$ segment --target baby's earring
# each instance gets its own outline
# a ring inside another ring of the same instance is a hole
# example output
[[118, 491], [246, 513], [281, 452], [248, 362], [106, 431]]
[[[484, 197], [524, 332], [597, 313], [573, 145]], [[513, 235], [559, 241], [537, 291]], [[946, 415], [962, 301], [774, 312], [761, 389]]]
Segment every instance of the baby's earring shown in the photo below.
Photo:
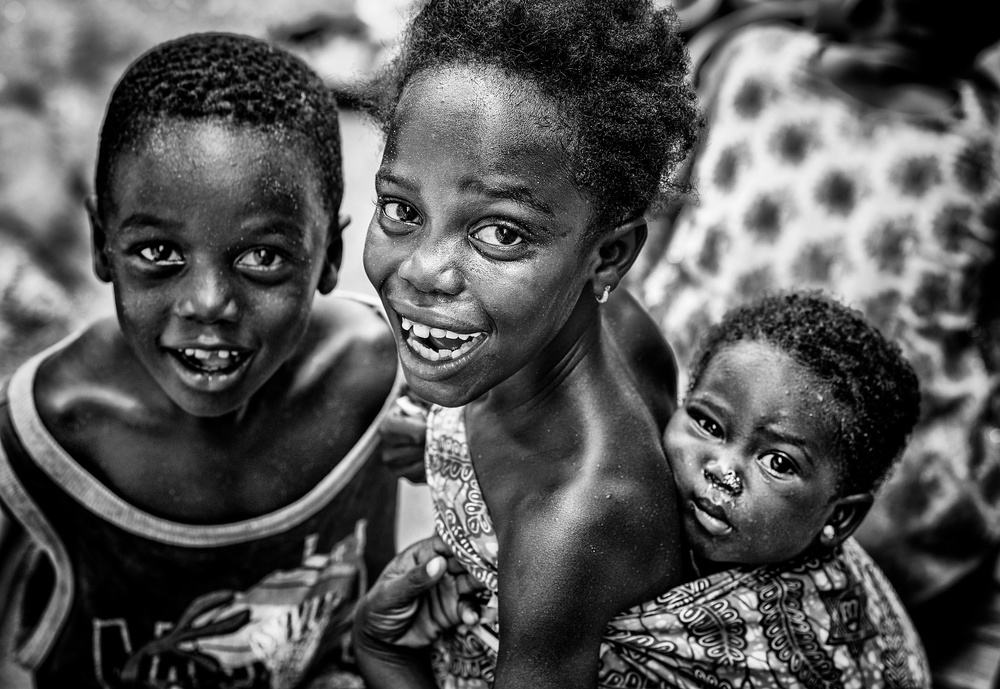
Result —
[[603, 292], [599, 297], [595, 297], [597, 302], [600, 304], [603, 304], [607, 302], [611, 291], [610, 285], [605, 285]]
[[830, 524], [826, 524], [822, 529], [821, 533], [823, 538], [827, 541], [827, 545], [831, 545], [836, 535], [836, 531], [834, 526]]

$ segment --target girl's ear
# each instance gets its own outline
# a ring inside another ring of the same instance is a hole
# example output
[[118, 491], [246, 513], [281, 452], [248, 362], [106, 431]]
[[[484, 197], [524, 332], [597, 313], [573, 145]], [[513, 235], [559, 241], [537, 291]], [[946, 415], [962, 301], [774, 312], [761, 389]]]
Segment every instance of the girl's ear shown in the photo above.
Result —
[[108, 283], [112, 282], [112, 272], [107, 250], [106, 234], [103, 223], [98, 213], [96, 196], [90, 194], [85, 201], [85, 205], [91, 228], [91, 244], [93, 265], [96, 276], [103, 282]]
[[609, 233], [600, 239], [597, 246], [596, 264], [592, 284], [594, 296], [603, 303], [607, 296], [605, 292], [614, 290], [631, 267], [636, 259], [647, 238], [647, 226], [645, 218], [641, 215], [616, 227]]
[[349, 224], [351, 220], [348, 215], [341, 215], [337, 217], [336, 227], [331, 226], [328, 232], [327, 244], [323, 267], [317, 289], [322, 294], [329, 294], [337, 284], [343, 255], [343, 245], [342, 232]]
[[838, 500], [830, 517], [822, 529], [819, 538], [820, 544], [828, 549], [838, 546], [854, 532], [867, 514], [873, 502], [873, 496], [869, 493], [863, 493], [843, 497]]

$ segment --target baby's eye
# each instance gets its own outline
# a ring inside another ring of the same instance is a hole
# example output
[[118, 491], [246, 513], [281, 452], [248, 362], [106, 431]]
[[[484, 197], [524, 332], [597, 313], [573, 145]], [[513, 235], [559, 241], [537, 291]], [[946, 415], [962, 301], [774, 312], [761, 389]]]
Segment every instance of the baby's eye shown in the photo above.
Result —
[[162, 243], [152, 243], [144, 246], [139, 249], [138, 253], [141, 258], [151, 263], [162, 266], [178, 265], [183, 263], [183, 258], [177, 249], [170, 244]]
[[237, 265], [259, 271], [272, 271], [277, 269], [284, 265], [285, 259], [272, 249], [264, 247], [257, 247], [246, 252], [237, 259]]
[[384, 216], [393, 221], [409, 224], [419, 224], [421, 220], [419, 213], [410, 205], [402, 202], [385, 200], [379, 202], [380, 211]]
[[709, 417], [699, 412], [688, 412], [695, 422], [708, 433], [714, 437], [720, 438], [723, 437], [723, 431], [721, 425]]
[[787, 456], [781, 453], [773, 452], [762, 454], [759, 459], [765, 466], [766, 468], [775, 473], [785, 475], [797, 474], [797, 468], [794, 462]]
[[510, 247], [519, 245], [524, 241], [520, 234], [512, 229], [499, 225], [489, 225], [478, 228], [471, 233], [472, 237], [492, 246]]

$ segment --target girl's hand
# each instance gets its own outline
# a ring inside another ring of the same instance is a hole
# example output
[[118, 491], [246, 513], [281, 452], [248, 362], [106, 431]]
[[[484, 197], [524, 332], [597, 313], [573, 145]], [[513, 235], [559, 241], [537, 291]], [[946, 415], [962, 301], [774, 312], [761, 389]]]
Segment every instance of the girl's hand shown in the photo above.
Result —
[[451, 555], [443, 541], [435, 536], [414, 544], [396, 556], [389, 564], [359, 606], [355, 620], [356, 644], [375, 642], [380, 645], [420, 648], [430, 645], [444, 631], [462, 624], [472, 624], [479, 620], [478, 602], [472, 592], [482, 588]]

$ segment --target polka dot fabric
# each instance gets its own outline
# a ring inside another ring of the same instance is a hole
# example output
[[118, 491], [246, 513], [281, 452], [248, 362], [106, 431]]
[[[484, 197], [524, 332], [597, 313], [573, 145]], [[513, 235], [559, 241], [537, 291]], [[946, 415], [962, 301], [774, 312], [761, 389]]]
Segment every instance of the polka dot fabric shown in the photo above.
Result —
[[926, 597], [971, 569], [989, 546], [1000, 540], [1000, 401], [995, 351], [1000, 328], [989, 314], [996, 284], [995, 249], [1000, 228], [1000, 125], [996, 118], [997, 103], [989, 103], [967, 83], [961, 86], [959, 102], [950, 110], [933, 117], [909, 116], [869, 107], [842, 93], [812, 68], [824, 45], [820, 38], [791, 26], [751, 26], [734, 35], [707, 69], [705, 103], [710, 129], [692, 167], [699, 201], [680, 212], [670, 245], [660, 256], [647, 256], [631, 280], [674, 347], [683, 370], [690, 361], [699, 336], [730, 307], [769, 290], [797, 287], [825, 289], [866, 314], [888, 336], [897, 340], [919, 374], [924, 399], [922, 420], [900, 467], [885, 488], [858, 536], [908, 600]]

